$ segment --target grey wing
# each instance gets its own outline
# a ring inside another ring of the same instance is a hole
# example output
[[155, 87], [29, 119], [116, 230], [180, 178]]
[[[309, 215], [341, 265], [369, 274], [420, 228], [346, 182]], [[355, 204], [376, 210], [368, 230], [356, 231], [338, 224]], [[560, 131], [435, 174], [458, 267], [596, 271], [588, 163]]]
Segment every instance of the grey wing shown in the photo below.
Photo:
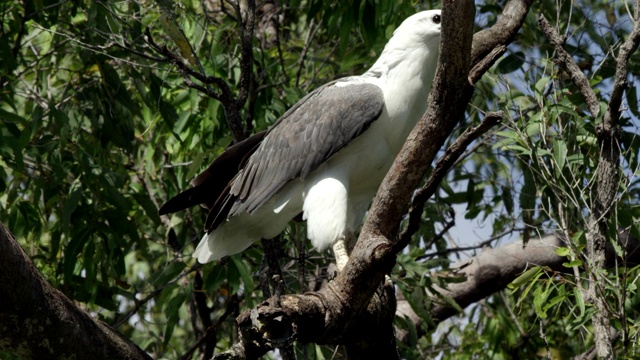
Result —
[[251, 155], [246, 164], [231, 183], [230, 194], [235, 200], [228, 216], [244, 212], [252, 212], [264, 204], [288, 182], [297, 178], [304, 180], [320, 165], [367, 129], [380, 115], [384, 107], [384, 98], [382, 90], [376, 85], [365, 83], [336, 86], [332, 82], [309, 94], [286, 113], [270, 130], [256, 151]]

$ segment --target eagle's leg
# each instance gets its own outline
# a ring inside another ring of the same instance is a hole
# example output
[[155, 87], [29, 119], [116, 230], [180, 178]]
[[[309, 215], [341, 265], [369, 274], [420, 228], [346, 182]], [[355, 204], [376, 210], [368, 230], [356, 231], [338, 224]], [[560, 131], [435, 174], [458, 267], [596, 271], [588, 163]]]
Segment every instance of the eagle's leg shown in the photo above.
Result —
[[349, 254], [353, 248], [355, 244], [355, 237], [353, 233], [346, 231], [333, 245], [333, 249], [336, 260], [336, 264], [338, 271], [342, 271], [349, 259]]

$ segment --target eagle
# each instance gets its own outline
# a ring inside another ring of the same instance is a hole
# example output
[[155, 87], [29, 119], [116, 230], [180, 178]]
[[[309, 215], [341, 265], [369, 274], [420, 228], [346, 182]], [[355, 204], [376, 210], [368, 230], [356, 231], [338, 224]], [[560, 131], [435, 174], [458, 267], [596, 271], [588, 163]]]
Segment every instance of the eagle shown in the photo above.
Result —
[[430, 10], [417, 13], [409, 17], [397, 28], [372, 67], [362, 75], [340, 78], [317, 88], [295, 104], [269, 128], [229, 147], [192, 181], [192, 187], [169, 200], [158, 210], [161, 215], [175, 212], [200, 204], [209, 210], [205, 225], [205, 234], [192, 256], [202, 264], [241, 252], [258, 240], [273, 238], [282, 232], [289, 222], [300, 214], [307, 224], [307, 235], [314, 247], [321, 251], [333, 245], [338, 269], [342, 269], [348, 260], [346, 241], [353, 239], [379, 186], [412, 129], [426, 110], [428, 96], [437, 66], [440, 38], [441, 10]]

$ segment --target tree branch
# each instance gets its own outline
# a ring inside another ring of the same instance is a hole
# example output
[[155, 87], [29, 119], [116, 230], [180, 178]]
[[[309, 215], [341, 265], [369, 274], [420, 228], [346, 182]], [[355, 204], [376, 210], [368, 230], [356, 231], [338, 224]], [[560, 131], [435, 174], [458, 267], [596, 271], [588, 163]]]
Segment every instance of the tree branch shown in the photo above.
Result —
[[545, 36], [554, 47], [556, 53], [555, 62], [561, 69], [565, 70], [576, 85], [585, 101], [593, 118], [597, 118], [599, 113], [599, 101], [589, 83], [589, 81], [585, 75], [568, 52], [563, 47], [564, 41], [552, 25], [547, 20], [543, 15], [538, 15], [538, 23]]
[[473, 67], [470, 73], [470, 79], [471, 83], [475, 83], [493, 64], [506, 50], [506, 46], [512, 42], [522, 26], [532, 4], [534, 0], [510, 0], [504, 7], [502, 13], [498, 18], [496, 23], [491, 28], [480, 31], [473, 36], [473, 45], [471, 53], [471, 63]]
[[[214, 99], [220, 101], [223, 107], [227, 123], [235, 140], [240, 141], [247, 137], [247, 132], [244, 127], [240, 112], [247, 100], [251, 86], [253, 71], [253, 42], [255, 23], [255, 0], [248, 0], [241, 4], [246, 5], [246, 9], [242, 8], [239, 3], [230, 2], [235, 11], [236, 16], [232, 16], [238, 23], [241, 38], [240, 63], [240, 77], [237, 96], [234, 97], [228, 84], [221, 78], [213, 76], [206, 76], [203, 70], [196, 71], [178, 55], [169, 50], [166, 46], [157, 44], [152, 37], [148, 26], [145, 30], [146, 42], [157, 52], [163, 55], [165, 59], [178, 67], [184, 76], [185, 84], [190, 87], [199, 91]], [[194, 83], [188, 76], [193, 77], [205, 85], [205, 86]], [[211, 88], [211, 84], [216, 85], [220, 91], [215, 91]], [[198, 58], [193, 54], [198, 64], [200, 64]], [[224, 0], [221, 4], [224, 10]]]
[[0, 308], [0, 336], [3, 340], [0, 344], [0, 350], [8, 351], [19, 358], [43, 359], [48, 358], [136, 359], [151, 359], [151, 357], [108, 325], [91, 317], [79, 308], [59, 291], [53, 288], [40, 274], [32, 262], [10, 232], [0, 222]]
[[[539, 266], [555, 273], [566, 273], [572, 276], [572, 269], [562, 266], [568, 259], [557, 255], [556, 248], [568, 246], [562, 237], [556, 234], [550, 234], [537, 239], [530, 239], [526, 244], [521, 240], [493, 249], [486, 249], [476, 256], [453, 265], [451, 269], [457, 269], [456, 276], [466, 278], [463, 282], [449, 284], [448, 289], [439, 289], [439, 295], [431, 295], [431, 300], [434, 305], [431, 310], [431, 316], [435, 324], [457, 314], [457, 310], [442, 301], [440, 297], [445, 296], [450, 297], [462, 308], [481, 300], [498, 291], [502, 290], [530, 267]], [[625, 260], [628, 267], [640, 264], [640, 241], [630, 236], [627, 231], [620, 235], [619, 245], [625, 249], [627, 256]], [[403, 296], [399, 296], [397, 316], [408, 317], [418, 328], [423, 320], [414, 312]], [[613, 267], [616, 263], [616, 251], [610, 243], [606, 248], [606, 267]], [[398, 336], [400, 341], [407, 342], [407, 334], [399, 331]]]
[[220, 93], [213, 92], [203, 87], [196, 88], [192, 82], [187, 82], [188, 86], [193, 87], [200, 91], [217, 100], [221, 101], [223, 105], [231, 99], [231, 92], [226, 82], [222, 79], [218, 77], [208, 76], [191, 68], [188, 64], [183, 61], [181, 57], [169, 50], [166, 46], [157, 44], [153, 38], [148, 27], [145, 30], [146, 40], [153, 49], [165, 57], [165, 61], [171, 62], [178, 67], [185, 77], [192, 76], [204, 84], [214, 84], [220, 88]]
[[618, 54], [616, 70], [614, 81], [614, 85], [609, 103], [607, 114], [604, 121], [616, 125], [620, 117], [620, 110], [623, 94], [627, 87], [628, 68], [628, 64], [630, 57], [638, 48], [640, 41], [640, 0], [636, 0], [634, 3], [635, 23], [632, 31], [627, 39], [621, 46]]
[[471, 128], [467, 128], [463, 134], [445, 151], [444, 155], [440, 158], [425, 185], [419, 190], [415, 194], [409, 214], [409, 223], [405, 229], [398, 238], [397, 242], [398, 246], [403, 247], [408, 244], [413, 234], [418, 230], [424, 206], [430, 197], [434, 194], [442, 180], [457, 160], [463, 153], [472, 141], [480, 137], [501, 120], [504, 114], [503, 111], [486, 113], [485, 119], [478, 126]]

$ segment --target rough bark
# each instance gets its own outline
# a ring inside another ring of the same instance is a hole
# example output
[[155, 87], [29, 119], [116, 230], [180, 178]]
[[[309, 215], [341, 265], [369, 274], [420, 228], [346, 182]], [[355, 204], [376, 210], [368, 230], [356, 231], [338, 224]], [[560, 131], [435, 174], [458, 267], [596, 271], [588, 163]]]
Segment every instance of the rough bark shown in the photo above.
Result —
[[93, 318], [79, 308], [60, 292], [52, 287], [39, 273], [34, 265], [9, 231], [0, 222], [0, 299], [0, 349], [21, 358], [28, 359], [149, 359], [152, 358], [129, 340], [123, 337], [108, 325]]

